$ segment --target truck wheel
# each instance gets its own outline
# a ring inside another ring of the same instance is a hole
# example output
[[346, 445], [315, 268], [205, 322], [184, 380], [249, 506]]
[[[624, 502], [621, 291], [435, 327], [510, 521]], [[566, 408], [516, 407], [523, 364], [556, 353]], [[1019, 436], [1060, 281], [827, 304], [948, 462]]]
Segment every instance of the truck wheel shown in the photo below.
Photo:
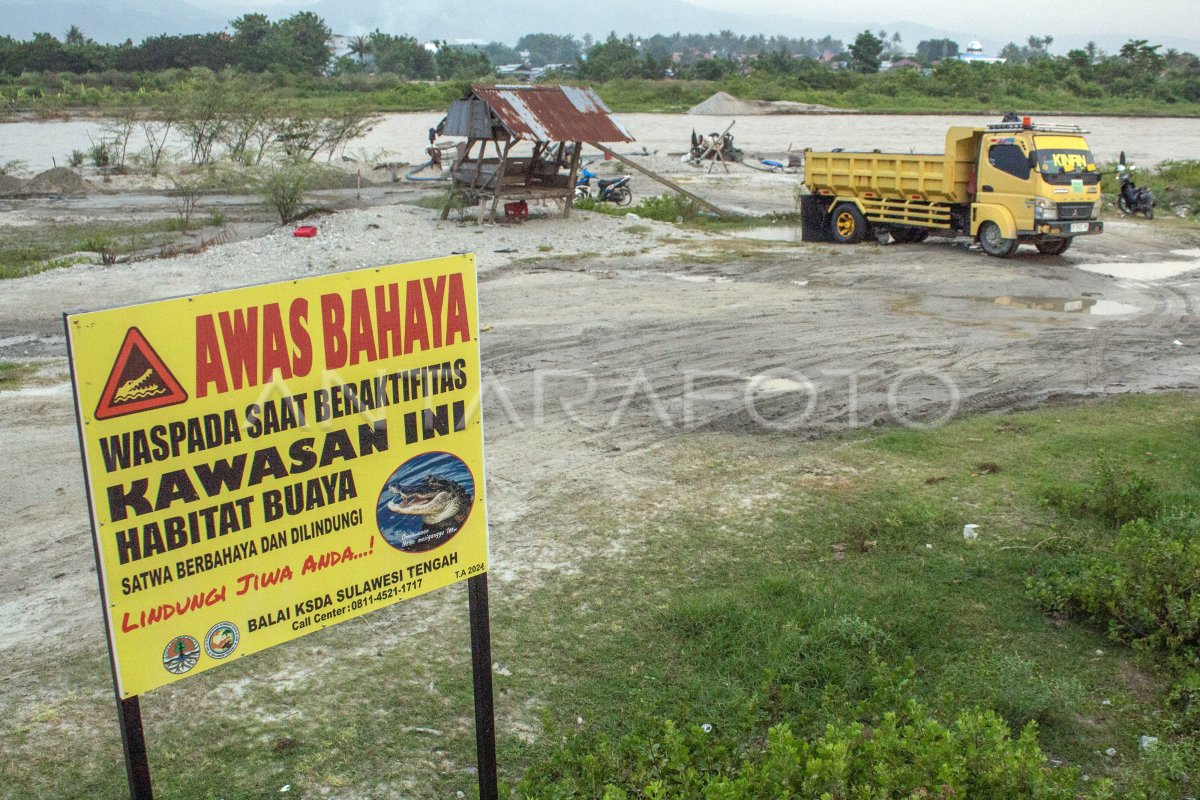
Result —
[[862, 241], [866, 235], [867, 227], [866, 221], [856, 206], [848, 203], [844, 203], [835, 207], [830, 218], [830, 229], [833, 240], [838, 243], [849, 244], [856, 244]]
[[986, 254], [1000, 258], [1006, 258], [1010, 256], [1017, 250], [1018, 240], [1005, 238], [997, 224], [991, 221], [986, 221], [978, 228], [978, 239], [981, 247]]
[[1065, 238], [1061, 239], [1047, 240], [1036, 243], [1036, 246], [1039, 252], [1045, 255], [1051, 255], [1055, 256], [1060, 255], [1067, 251], [1073, 242], [1073, 238]]

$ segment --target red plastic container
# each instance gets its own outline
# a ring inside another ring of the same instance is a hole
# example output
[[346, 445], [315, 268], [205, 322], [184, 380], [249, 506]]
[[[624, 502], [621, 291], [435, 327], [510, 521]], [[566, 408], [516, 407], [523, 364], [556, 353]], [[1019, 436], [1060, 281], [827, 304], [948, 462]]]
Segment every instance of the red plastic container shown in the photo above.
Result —
[[517, 201], [504, 204], [504, 212], [506, 221], [516, 221], [528, 219], [528, 206], [526, 201]]
[[314, 226], [300, 226], [293, 230], [293, 236], [299, 238], [309, 238], [317, 236], [317, 228]]

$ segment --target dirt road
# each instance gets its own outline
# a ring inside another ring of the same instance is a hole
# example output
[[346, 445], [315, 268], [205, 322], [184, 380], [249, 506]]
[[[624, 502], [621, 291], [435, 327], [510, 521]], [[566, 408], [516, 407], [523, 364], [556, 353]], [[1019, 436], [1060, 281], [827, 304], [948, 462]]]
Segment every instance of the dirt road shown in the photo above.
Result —
[[[391, 204], [318, 219], [319, 237], [297, 240], [282, 231], [179, 258], [106, 267], [81, 266], [3, 283], [0, 293], [0, 361], [33, 361], [41, 366], [36, 384], [0, 394], [0, 498], [6, 523], [0, 529], [0, 657], [8, 666], [1, 685], [9, 726], [31, 725], [46, 700], [74, 690], [53, 678], [55, 663], [105, 650], [60, 322], [63, 310], [111, 306], [250, 283], [465, 251], [479, 253], [494, 588], [501, 603], [588, 555], [570, 543], [570, 497], [640, 488], [655, 482], [655, 445], [703, 427], [740, 431], [787, 430], [801, 440], [856, 426], [937, 423], [962, 413], [1029, 406], [1055, 398], [1200, 386], [1200, 231], [1188, 226], [1109, 220], [1106, 235], [1082, 239], [1063, 257], [1041, 257], [1031, 249], [1007, 261], [988, 258], [964, 240], [910, 245], [819, 246], [683, 231], [667, 224], [581, 213], [564, 222], [556, 216], [537, 217], [520, 226], [479, 226], [437, 221], [435, 211]], [[775, 175], [742, 185], [747, 205], [763, 204]], [[524, 522], [550, 506], [556, 510], [554, 527]], [[108, 731], [111, 712], [90, 722]], [[444, 601], [423, 598], [427, 615]], [[382, 639], [406, 636], [402, 625]], [[92, 687], [103, 696], [105, 674]]]

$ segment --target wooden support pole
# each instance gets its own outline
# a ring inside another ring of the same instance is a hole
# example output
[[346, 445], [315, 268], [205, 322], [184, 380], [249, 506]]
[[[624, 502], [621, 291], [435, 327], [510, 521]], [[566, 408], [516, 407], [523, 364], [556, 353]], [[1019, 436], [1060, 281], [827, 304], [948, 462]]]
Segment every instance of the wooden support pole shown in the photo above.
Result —
[[537, 142], [534, 147], [533, 153], [529, 161], [525, 174], [525, 178], [526, 186], [530, 184], [533, 178], [538, 163], [546, 148], [545, 143]]
[[453, 199], [457, 193], [456, 178], [459, 167], [464, 165], [469, 162], [470, 155], [470, 151], [474, 144], [474, 139], [468, 137], [465, 147], [461, 150], [462, 156], [460, 160], [457, 157], [451, 168], [451, 186], [450, 190], [447, 194], [444, 206], [441, 213], [440, 219], [444, 220], [448, 219], [449, 213]]
[[482, 194], [482, 190], [486, 186], [480, 186], [479, 182], [481, 177], [483, 164], [486, 154], [487, 145], [489, 140], [481, 140], [480, 152], [476, 162], [476, 167], [470, 187], [470, 194], [474, 195], [478, 186], [481, 193], [477, 199], [479, 209], [478, 214], [477, 222], [481, 222], [484, 209], [484, 200]]
[[590, 146], [594, 147], [673, 190], [678, 193], [709, 209], [720, 216], [728, 217], [735, 215], [718, 207], [712, 203], [685, 189], [664, 177], [600, 144], [593, 142], [587, 142]]
[[[497, 172], [495, 174], [495, 178], [493, 188], [493, 198], [490, 213], [490, 221], [494, 222], [496, 218], [496, 213], [506, 172], [509, 153], [516, 144], [518, 140], [512, 139], [507, 144], [501, 154]], [[497, 142], [497, 148], [499, 151], [499, 145]]]
[[571, 165], [568, 182], [568, 191], [564, 203], [564, 218], [568, 218], [572, 209], [575, 195], [575, 189], [581, 158], [582, 142], [575, 142], [571, 161]]

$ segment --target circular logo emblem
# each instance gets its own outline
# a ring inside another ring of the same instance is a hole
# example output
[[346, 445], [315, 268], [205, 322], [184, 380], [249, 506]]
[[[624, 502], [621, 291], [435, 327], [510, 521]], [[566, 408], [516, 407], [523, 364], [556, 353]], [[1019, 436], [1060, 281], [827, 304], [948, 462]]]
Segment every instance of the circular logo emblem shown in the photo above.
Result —
[[377, 501], [377, 521], [381, 535], [392, 547], [405, 552], [425, 552], [444, 544], [456, 535], [466, 523], [474, 505], [475, 483], [471, 471], [461, 459], [446, 452], [428, 452], [409, 459], [393, 472], [384, 486]]
[[208, 656], [215, 659], [223, 659], [232, 653], [238, 645], [240, 640], [240, 634], [238, 629], [232, 622], [220, 622], [213, 626], [205, 636], [204, 649]]
[[200, 646], [196, 638], [186, 635], [181, 635], [172, 639], [163, 652], [162, 659], [165, 669], [174, 674], [183, 674], [192, 669], [198, 661], [200, 656]]

